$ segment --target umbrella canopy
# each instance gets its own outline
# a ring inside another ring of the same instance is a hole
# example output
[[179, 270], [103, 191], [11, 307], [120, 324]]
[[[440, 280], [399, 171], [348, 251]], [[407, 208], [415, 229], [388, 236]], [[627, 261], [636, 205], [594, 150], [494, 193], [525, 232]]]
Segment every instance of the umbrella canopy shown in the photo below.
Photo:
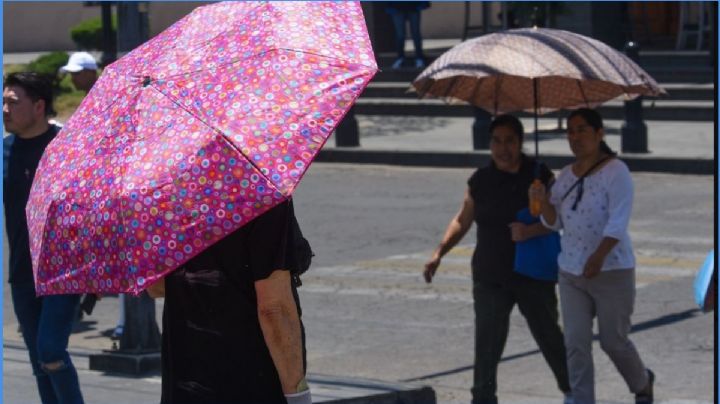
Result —
[[63, 293], [126, 292], [137, 293], [225, 236], [290, 197], [311, 161], [377, 70], [360, 5], [356, 2], [227, 2], [201, 7], [107, 68], [83, 102], [46, 151], [40, 163], [27, 208], [31, 253], [37, 292], [42, 295]]
[[694, 283], [694, 293], [695, 301], [702, 311], [707, 312], [714, 310], [717, 297], [717, 280], [715, 264], [715, 257], [714, 250], [711, 250], [708, 254], [704, 262], [698, 271]]
[[567, 31], [542, 28], [526, 28], [503, 31], [486, 35], [460, 43], [442, 55], [420, 74], [412, 85], [422, 97], [433, 96], [443, 98], [450, 102], [468, 102], [495, 115], [519, 111], [546, 113], [560, 109], [593, 108], [611, 99], [624, 95], [632, 98], [641, 95], [655, 96], [666, 93], [646, 72], [626, 56], [600, 41]]

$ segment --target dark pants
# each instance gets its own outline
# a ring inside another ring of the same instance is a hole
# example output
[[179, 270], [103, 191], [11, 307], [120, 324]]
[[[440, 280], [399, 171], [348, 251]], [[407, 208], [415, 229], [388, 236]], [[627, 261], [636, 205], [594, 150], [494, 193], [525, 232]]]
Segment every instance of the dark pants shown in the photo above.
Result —
[[405, 44], [405, 22], [408, 21], [410, 25], [410, 30], [414, 45], [415, 53], [415, 58], [424, 58], [422, 47], [422, 41], [420, 29], [420, 11], [408, 11], [396, 10], [390, 14], [393, 21], [395, 32], [396, 47], [398, 58], [404, 58], [405, 54], [404, 50]]
[[[40, 297], [36, 297], [34, 284], [30, 283], [11, 284], [11, 291], [15, 313], [21, 328], [24, 341], [29, 353], [32, 368], [37, 382], [40, 399], [43, 404], [82, 404], [83, 400], [79, 384], [78, 376], [67, 350], [68, 343], [79, 303], [80, 295], [56, 295]], [[52, 365], [60, 363], [58, 367]]]
[[497, 367], [502, 355], [508, 334], [510, 314], [516, 302], [527, 322], [530, 330], [542, 353], [554, 374], [559, 388], [563, 392], [570, 392], [563, 337], [558, 321], [558, 303], [555, 291], [555, 283], [534, 280], [514, 273], [507, 285], [497, 285], [475, 280], [473, 288], [474, 304], [476, 316], [474, 384], [472, 388], [472, 404], [497, 404]]

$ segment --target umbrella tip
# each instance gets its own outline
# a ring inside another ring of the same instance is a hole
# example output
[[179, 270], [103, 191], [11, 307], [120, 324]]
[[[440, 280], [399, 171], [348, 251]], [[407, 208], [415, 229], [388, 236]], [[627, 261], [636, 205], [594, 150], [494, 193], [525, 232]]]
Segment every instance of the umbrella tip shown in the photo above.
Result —
[[142, 83], [143, 87], [146, 87], [151, 84], [152, 81], [150, 77], [149, 76], [145, 76]]

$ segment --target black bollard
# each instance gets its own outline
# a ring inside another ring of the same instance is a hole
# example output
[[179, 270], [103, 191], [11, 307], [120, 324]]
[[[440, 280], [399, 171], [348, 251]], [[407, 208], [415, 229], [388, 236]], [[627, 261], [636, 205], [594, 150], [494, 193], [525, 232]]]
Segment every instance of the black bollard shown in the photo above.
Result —
[[116, 33], [112, 26], [112, 2], [102, 1], [100, 5], [101, 7], [101, 15], [103, 39], [103, 50], [101, 60], [101, 65], [103, 68], [112, 63], [117, 59], [117, 44]]
[[473, 144], [473, 150], [489, 150], [490, 136], [489, 129], [492, 119], [492, 115], [484, 109], [474, 107], [475, 119], [472, 126]]
[[[636, 99], [624, 102], [625, 121], [622, 126], [621, 131], [621, 151], [624, 153], [648, 153], [647, 127], [643, 120], [643, 110], [642, 101], [643, 97], [639, 95]], [[637, 63], [639, 62], [639, 45], [635, 42], [631, 41], [626, 43], [625, 48], [625, 53], [629, 58]]]
[[90, 354], [89, 359], [89, 369], [93, 370], [132, 375], [141, 375], [159, 371], [161, 366], [161, 337], [156, 321], [155, 301], [148, 296], [146, 292], [142, 292], [137, 298], [126, 293], [124, 301], [125, 309], [125, 322], [124, 331], [120, 340], [120, 346], [118, 350], [113, 343], [113, 349], [104, 350], [100, 353]]
[[335, 131], [335, 139], [336, 147], [360, 147], [359, 136], [359, 129], [357, 120], [354, 113], [354, 106], [347, 113], [341, 122], [340, 122]]
[[124, 301], [125, 309], [125, 320], [124, 331], [119, 342], [119, 352], [132, 354], [160, 352], [160, 333], [156, 321], [155, 301], [144, 292], [136, 297], [126, 293]]
[[[155, 316], [155, 301], [144, 292], [136, 297], [127, 294], [125, 300], [125, 322], [122, 336], [120, 340], [120, 349], [106, 350], [99, 354], [92, 354], [89, 358], [89, 369], [94, 370], [137, 375], [160, 370], [160, 335]], [[127, 53], [148, 39], [148, 2], [117, 2], [118, 16], [117, 51]]]

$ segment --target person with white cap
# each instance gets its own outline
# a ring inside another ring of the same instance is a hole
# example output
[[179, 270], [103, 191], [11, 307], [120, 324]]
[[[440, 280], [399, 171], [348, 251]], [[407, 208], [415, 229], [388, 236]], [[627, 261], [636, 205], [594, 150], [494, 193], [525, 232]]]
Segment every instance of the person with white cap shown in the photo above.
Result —
[[71, 55], [66, 65], [60, 68], [60, 73], [71, 73], [72, 81], [76, 89], [83, 91], [87, 94], [90, 90], [97, 80], [98, 77], [97, 72], [98, 66], [94, 57], [90, 54], [86, 52], [76, 52]]

